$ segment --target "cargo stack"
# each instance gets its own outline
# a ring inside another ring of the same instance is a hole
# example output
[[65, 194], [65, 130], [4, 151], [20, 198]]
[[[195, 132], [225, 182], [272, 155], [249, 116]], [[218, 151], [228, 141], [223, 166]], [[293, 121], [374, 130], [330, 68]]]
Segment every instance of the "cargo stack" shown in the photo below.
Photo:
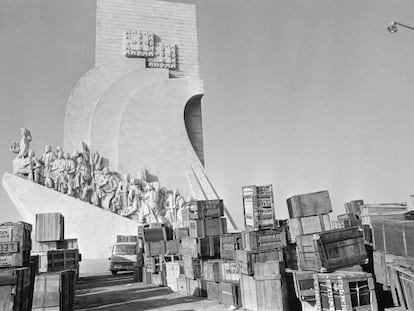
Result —
[[32, 245], [31, 237], [32, 225], [24, 222], [19, 222], [15, 223], [7, 222], [0, 225], [0, 302], [1, 310], [8, 311], [12, 311], [16, 310], [23, 311], [28, 311], [32, 310], [33, 292], [34, 284], [35, 268], [30, 258]]
[[345, 208], [346, 212], [345, 214], [341, 214], [337, 216], [338, 220], [338, 227], [334, 229], [344, 228], [359, 227], [360, 227], [362, 223], [361, 218], [361, 211], [360, 206], [364, 204], [364, 200], [354, 200], [349, 202], [345, 203]]
[[42, 213], [36, 214], [35, 237], [36, 241], [35, 246], [36, 252], [33, 254], [38, 257], [38, 265], [40, 274], [36, 276], [35, 283], [33, 305], [33, 310], [43, 310], [46, 308], [56, 308], [56, 310], [73, 310], [73, 306], [76, 280], [79, 276], [79, 267], [80, 257], [77, 239], [64, 239], [64, 216], [59, 213]]
[[395, 307], [400, 307], [404, 310], [414, 310], [414, 220], [406, 220], [378, 219], [372, 221], [373, 249], [373, 261], [374, 271], [377, 283], [382, 284], [384, 291], [391, 292], [393, 302]]
[[166, 263], [178, 261], [182, 258], [179, 254], [179, 240], [173, 239], [173, 233], [170, 227], [159, 224], [150, 224], [149, 227], [139, 227], [139, 237], [141, 231], [144, 244], [144, 256], [143, 281], [147, 284], [151, 284], [159, 286], [167, 286]]

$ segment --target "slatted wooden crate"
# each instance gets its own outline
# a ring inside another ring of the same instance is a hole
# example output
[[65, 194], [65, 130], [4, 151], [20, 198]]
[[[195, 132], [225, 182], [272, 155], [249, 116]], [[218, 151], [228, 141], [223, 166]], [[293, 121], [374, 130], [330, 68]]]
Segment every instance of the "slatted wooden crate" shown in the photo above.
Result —
[[30, 224], [22, 222], [12, 223], [13, 222], [8, 222], [0, 225], [0, 268], [4, 267], [8, 267], [21, 266], [29, 264], [30, 260], [30, 251], [32, 247], [31, 242], [31, 235], [32, 227]]
[[296, 243], [296, 237], [300, 235], [315, 233], [331, 230], [332, 229], [331, 225], [330, 214], [320, 214], [320, 215], [289, 219], [289, 226], [292, 242]]
[[283, 261], [283, 253], [282, 249], [276, 249], [274, 250], [256, 251], [236, 250], [236, 262], [242, 274], [251, 275], [255, 274], [254, 268], [256, 263], [263, 263], [267, 261]]
[[117, 235], [117, 240], [115, 241], [120, 242], [138, 242], [138, 235]]
[[175, 231], [175, 239], [181, 240], [184, 237], [188, 237], [189, 235], [189, 228], [177, 228]]
[[133, 270], [132, 269], [133, 278], [133, 282], [142, 282], [143, 280], [143, 268], [144, 267], [136, 265], [138, 266], [135, 266]]
[[222, 281], [233, 281], [238, 282], [240, 279], [240, 268], [235, 261], [228, 261], [222, 260], [220, 266], [221, 267], [220, 276]]
[[189, 225], [189, 235], [192, 237], [204, 238], [205, 237], [219, 236], [227, 233], [227, 223], [226, 218], [222, 217], [221, 218], [217, 218], [197, 220], [190, 220]]
[[276, 219], [275, 218], [274, 201], [272, 185], [255, 186], [254, 185], [250, 186], [246, 186], [242, 187], [243, 201], [244, 220], [244, 224], [246, 229], [251, 229], [256, 230], [261, 229], [274, 228]]
[[285, 275], [280, 273], [282, 271], [280, 267], [280, 262], [274, 261], [275, 262], [255, 263], [254, 271], [258, 271], [252, 276], [241, 274], [240, 285], [242, 304], [243, 308], [254, 311], [289, 311], [287, 285]]
[[200, 259], [185, 257], [183, 258], [184, 268], [184, 274], [186, 278], [191, 279], [197, 279], [203, 277], [203, 264], [201, 260]]
[[59, 241], [64, 240], [64, 218], [62, 214], [57, 212], [55, 213], [44, 213], [36, 214], [36, 241], [38, 242]]
[[147, 257], [148, 256], [156, 256], [166, 254], [166, 246], [165, 242], [167, 241], [159, 241], [157, 242], [145, 242], [144, 245], [144, 251]]
[[177, 284], [177, 280], [180, 276], [180, 275], [184, 274], [184, 265], [183, 261], [171, 261], [173, 262], [168, 262], [165, 264], [166, 268], [166, 279], [167, 285], [172, 291], [177, 292], [178, 290]]
[[296, 244], [288, 244], [287, 246], [283, 248], [283, 253], [287, 269], [288, 268], [294, 270], [298, 270], [298, 256], [296, 246]]
[[373, 245], [375, 250], [381, 251], [398, 256], [414, 257], [414, 247], [412, 247], [414, 244], [414, 221], [408, 221], [388, 220], [384, 220], [379, 221], [375, 221], [372, 223], [373, 241]]
[[79, 270], [79, 253], [78, 249], [71, 249], [69, 250], [53, 250], [42, 252], [38, 252], [37, 255], [39, 255], [39, 272], [43, 273], [44, 272], [56, 272], [71, 269], [75, 270]]
[[289, 218], [298, 218], [318, 215], [325, 214], [332, 212], [332, 207], [330, 197], [328, 191], [321, 191], [319, 192], [309, 193], [305, 194], [295, 195], [287, 199], [287, 203], [289, 215]]
[[238, 282], [226, 281], [221, 281], [220, 284], [220, 290], [221, 288], [220, 296], [221, 300], [220, 302], [224, 304], [237, 307], [241, 307], [242, 301], [241, 303], [240, 283]]
[[180, 248], [180, 254], [187, 257], [200, 258], [209, 259], [220, 258], [220, 236], [214, 237], [200, 238], [186, 237], [182, 238]]
[[64, 239], [66, 240], [58, 241], [38, 242], [34, 243], [33, 248], [34, 251], [44, 251], [60, 249], [78, 249], [78, 240], [76, 239]]
[[207, 281], [216, 282], [216, 283], [220, 282], [221, 278], [221, 260], [209, 260], [204, 262], [203, 263], [203, 278]]
[[295, 292], [296, 293], [296, 297], [301, 301], [315, 302], [315, 297], [314, 280], [313, 275], [316, 273], [313, 271], [299, 271], [292, 270], [288, 271], [291, 272], [293, 276]]
[[349, 228], [347, 229], [339, 229], [323, 232], [316, 234], [304, 235], [297, 237], [297, 245], [299, 266], [301, 270], [324, 272], [328, 272], [347, 267], [364, 264], [368, 261], [362, 233], [361, 229], [357, 228]]
[[144, 284], [151, 285], [152, 283], [152, 278], [151, 280], [153, 273], [149, 272], [146, 266], [145, 266], [143, 267], [142, 268], [143, 273], [142, 271], [143, 282]]
[[221, 290], [220, 283], [213, 282], [209, 281], [207, 281], [207, 297], [210, 301], [211, 300], [219, 302], [221, 301]]
[[32, 309], [33, 292], [35, 272], [33, 266], [28, 267], [10, 268], [0, 269], [0, 310], [5, 311], [31, 311]]
[[44, 273], [36, 276], [35, 281], [33, 301], [33, 310], [40, 311], [49, 308], [56, 308], [56, 310], [67, 311], [72, 311], [74, 306], [75, 284], [76, 273], [72, 270], [67, 270], [65, 271], [50, 273]]
[[164, 252], [168, 255], [177, 254], [179, 254], [180, 245], [180, 241], [179, 239], [175, 239], [173, 240], [165, 241], [165, 247], [166, 251]]
[[224, 207], [223, 200], [199, 200], [196, 205], [192, 206], [189, 217], [192, 220], [199, 220], [209, 218], [218, 218], [222, 216], [224, 216]]
[[287, 246], [286, 235], [284, 229], [266, 229], [268, 230], [250, 231], [243, 231], [241, 235], [242, 235], [243, 249], [246, 250], [270, 250]]
[[155, 274], [156, 273], [163, 269], [163, 263], [160, 256], [152, 256], [154, 257], [149, 256], [145, 256], [144, 259], [144, 264], [148, 272]]
[[345, 311], [364, 310], [377, 311], [378, 307], [375, 292], [375, 284], [371, 274], [363, 272], [334, 272], [336, 273], [322, 274], [314, 274], [314, 282], [316, 305], [318, 311], [328, 310], [337, 311]]
[[381, 204], [365, 204], [360, 206], [361, 210], [361, 216], [362, 224], [371, 225], [375, 221], [380, 221], [384, 219], [406, 220], [404, 214], [407, 210], [407, 203], [383, 203]]
[[360, 218], [361, 210], [360, 206], [364, 204], [364, 201], [362, 200], [355, 200], [345, 203], [345, 209], [347, 214], [352, 214], [356, 216], [358, 216], [358, 218]]
[[151, 284], [157, 286], [167, 286], [166, 274], [165, 270], [161, 270], [163, 271], [159, 271], [159, 273], [153, 274], [151, 276]]
[[389, 276], [391, 287], [391, 291], [393, 300], [395, 306], [400, 306], [409, 310], [414, 310], [414, 266], [411, 264], [404, 266], [397, 263], [387, 264], [387, 269], [389, 272]]
[[241, 234], [242, 233], [239, 232], [235, 233], [229, 233], [225, 234], [220, 237], [220, 254], [222, 259], [230, 260], [234, 260], [235, 256], [235, 250], [243, 249], [242, 248], [242, 241]]
[[156, 242], [163, 241], [167, 240], [167, 235], [166, 228], [164, 227], [155, 228], [143, 227], [138, 227], [139, 229], [138, 228], [139, 232], [141, 229], [142, 233], [142, 237], [145, 243], [146, 242]]

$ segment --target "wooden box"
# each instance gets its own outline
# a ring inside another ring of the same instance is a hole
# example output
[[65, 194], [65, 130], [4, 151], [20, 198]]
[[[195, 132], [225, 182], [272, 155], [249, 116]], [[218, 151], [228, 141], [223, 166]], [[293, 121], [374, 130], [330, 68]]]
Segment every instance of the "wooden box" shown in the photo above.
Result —
[[235, 256], [235, 250], [243, 249], [242, 248], [242, 242], [241, 233], [229, 233], [222, 235], [220, 238], [220, 254], [222, 259], [233, 260], [234, 260]]
[[291, 270], [292, 276], [293, 274], [294, 285], [296, 296], [300, 301], [311, 301], [309, 302], [315, 301], [314, 279], [313, 276], [316, 273], [313, 271], [297, 271]]
[[255, 274], [254, 267], [254, 263], [263, 263], [267, 261], [283, 261], [283, 254], [282, 249], [276, 249], [274, 250], [256, 251], [236, 250], [236, 262], [242, 274], [251, 275]]
[[165, 271], [159, 271], [159, 273], [153, 274], [151, 276], [151, 284], [157, 286], [167, 286], [166, 274]]
[[243, 199], [244, 224], [246, 229], [258, 229], [275, 228], [275, 220], [274, 201], [272, 185], [265, 185], [263, 186], [248, 186], [242, 187]]
[[132, 271], [133, 278], [133, 282], [142, 282], [143, 280], [143, 267], [141, 266], [135, 266], [133, 270]]
[[177, 278], [181, 275], [184, 274], [184, 263], [181, 259], [181, 261], [175, 261], [167, 262], [165, 263], [166, 271], [166, 277], [169, 278]]
[[240, 279], [240, 269], [236, 262], [234, 261], [226, 261], [222, 260], [220, 265], [221, 267], [220, 276], [222, 281], [234, 281], [238, 282]]
[[144, 245], [144, 251], [147, 257], [148, 256], [156, 256], [166, 254], [166, 246], [165, 241], [160, 241], [156, 242], [145, 242]]
[[283, 248], [283, 253], [286, 265], [286, 269], [287, 268], [294, 270], [298, 270], [298, 256], [297, 251], [296, 244], [288, 244], [287, 246]]
[[[260, 272], [253, 276], [241, 274], [240, 283], [240, 287], [242, 303], [243, 308], [253, 311], [289, 311], [287, 282], [284, 274], [280, 274], [281, 268], [280, 270], [279, 262], [274, 262], [273, 265], [268, 263], [256, 263], [254, 270]], [[261, 273], [263, 270], [264, 274]]]
[[197, 279], [202, 277], [203, 270], [202, 263], [200, 259], [185, 257], [183, 258], [184, 268], [184, 274], [187, 279]]
[[66, 240], [59, 241], [39, 242], [34, 243], [33, 248], [34, 251], [44, 251], [60, 249], [78, 249], [78, 240], [76, 239], [64, 239]]
[[243, 248], [245, 250], [270, 250], [285, 247], [287, 244], [286, 239], [286, 235], [284, 229], [266, 229], [268, 230], [250, 231], [243, 231], [241, 235], [242, 236]]
[[175, 240], [171, 240], [165, 241], [165, 247], [166, 251], [164, 252], [168, 255], [177, 254], [179, 254], [180, 244], [180, 240], [178, 239], [173, 239]]
[[153, 274], [157, 273], [161, 270], [163, 270], [163, 266], [162, 264], [161, 257], [159, 256], [152, 256], [154, 257], [149, 256], [145, 256], [144, 259], [144, 264], [147, 270], [147, 272], [153, 273]]
[[227, 233], [227, 223], [226, 218], [222, 217], [223, 218], [217, 218], [197, 220], [190, 220], [189, 225], [189, 235], [192, 237], [204, 238], [205, 237], [219, 236]]
[[30, 262], [30, 251], [32, 247], [31, 242], [31, 233], [32, 227], [30, 224], [22, 222], [12, 223], [13, 222], [8, 222], [0, 225], [0, 268], [5, 267], [10, 267], [28, 265]]
[[221, 260], [208, 260], [210, 261], [205, 261], [203, 264], [203, 278], [207, 281], [216, 282], [220, 282], [221, 276]]
[[364, 310], [377, 311], [378, 309], [375, 291], [375, 285], [371, 274], [363, 272], [334, 272], [336, 273], [322, 274], [314, 274], [314, 283], [316, 303], [316, 309], [319, 311], [328, 310], [337, 311], [345, 311]]
[[20, 251], [18, 246], [20, 242], [0, 242], [0, 268], [11, 267], [23, 266], [30, 263], [30, 250]]
[[303, 235], [297, 237], [297, 245], [299, 266], [301, 270], [305, 270], [327, 272], [351, 266], [364, 264], [367, 263], [367, 255], [364, 243], [362, 231], [358, 228], [350, 228], [346, 229], [339, 229], [323, 232], [316, 234]]
[[289, 219], [289, 226], [291, 238], [293, 243], [297, 242], [296, 241], [296, 237], [300, 235], [307, 234], [316, 233], [326, 231], [332, 229], [331, 225], [330, 216], [329, 214], [320, 214], [320, 215]]
[[220, 283], [213, 282], [209, 281], [206, 282], [207, 286], [207, 297], [210, 301], [211, 300], [219, 302], [221, 301], [221, 290]]
[[206, 283], [204, 280], [200, 279], [192, 280], [194, 279], [188, 279], [184, 277], [186, 276], [181, 275], [177, 280], [177, 292], [184, 295], [189, 296], [202, 297], [206, 297], [207, 295], [206, 290], [207, 292]]
[[0, 310], [5, 311], [32, 311], [33, 290], [35, 273], [33, 267], [29, 267], [11, 268], [6, 268], [0, 269]]
[[146, 242], [156, 242], [163, 241], [167, 240], [167, 235], [166, 228], [164, 227], [155, 228], [143, 227], [142, 232], [142, 237], [145, 243]]
[[116, 243], [117, 242], [138, 242], [138, 235], [117, 235]]
[[64, 216], [60, 213], [41, 213], [36, 215], [36, 224], [35, 228], [36, 236], [36, 241], [38, 242], [59, 241], [64, 240]]
[[361, 208], [360, 208], [364, 203], [364, 201], [362, 200], [355, 200], [345, 203], [345, 209], [347, 214], [352, 214], [359, 217], [361, 213]]
[[389, 276], [390, 280], [392, 297], [395, 305], [400, 306], [408, 310], [414, 310], [414, 269], [412, 265], [408, 267], [397, 264], [388, 264], [387, 267], [389, 271]]
[[375, 221], [372, 223], [373, 241], [373, 245], [375, 250], [381, 251], [398, 256], [414, 257], [414, 247], [412, 247], [414, 244], [414, 221], [383, 220], [381, 221]]
[[289, 218], [296, 218], [326, 214], [332, 212], [332, 207], [330, 197], [328, 191], [322, 191], [318, 192], [305, 194], [295, 195], [287, 199], [287, 203], [289, 215]]
[[189, 228], [177, 228], [175, 231], [175, 239], [181, 240], [184, 236], [185, 237], [189, 236]]
[[68, 311], [72, 311], [74, 306], [75, 286], [76, 272], [71, 270], [52, 273], [44, 273], [36, 276], [35, 281], [33, 300], [33, 310], [44, 310], [44, 308], [57, 308], [57, 310]]
[[197, 205], [191, 208], [189, 218], [193, 220], [199, 220], [209, 218], [218, 218], [222, 216], [224, 216], [224, 207], [223, 200], [203, 200], [197, 201]]
[[186, 237], [182, 238], [180, 248], [180, 252], [183, 256], [196, 258], [200, 257], [205, 259], [209, 258], [213, 259], [214, 258], [220, 258], [220, 237], [218, 236], [216, 237], [198, 238]]
[[375, 221], [380, 221], [384, 219], [406, 220], [404, 214], [407, 210], [407, 203], [384, 203], [382, 204], [367, 204], [361, 205], [361, 219], [363, 225], [371, 225]]
[[69, 250], [51, 250], [42, 252], [38, 252], [37, 255], [39, 255], [39, 273], [48, 272], [57, 272], [71, 269], [75, 270], [79, 270], [79, 253], [78, 249], [71, 249]]
[[145, 266], [141, 268], [143, 272], [142, 273], [143, 283], [147, 285], [151, 285], [152, 283], [152, 277], [153, 273], [151, 273]]
[[221, 291], [220, 295], [221, 299], [221, 303], [228, 305], [237, 307], [241, 307], [240, 283], [239, 282], [225, 281], [221, 281], [220, 284]]

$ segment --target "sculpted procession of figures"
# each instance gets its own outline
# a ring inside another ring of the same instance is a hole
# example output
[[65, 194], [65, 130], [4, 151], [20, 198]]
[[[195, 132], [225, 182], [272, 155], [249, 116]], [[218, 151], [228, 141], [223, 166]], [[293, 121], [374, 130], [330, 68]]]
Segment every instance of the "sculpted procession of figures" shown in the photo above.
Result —
[[122, 179], [119, 173], [110, 171], [109, 167], [103, 165], [103, 158], [97, 151], [92, 154], [87, 145], [82, 143], [83, 152], [75, 151], [72, 155], [58, 146], [54, 152], [51, 145], [46, 145], [42, 156], [36, 157], [35, 153], [30, 147], [32, 137], [29, 130], [22, 128], [20, 142], [14, 141], [9, 150], [17, 155], [13, 162], [13, 173], [36, 183], [104, 209], [128, 218], [143, 224], [150, 223], [164, 223], [176, 227], [180, 227], [182, 222], [182, 212], [188, 205], [177, 189], [170, 191], [161, 187], [158, 181], [151, 182], [147, 181], [147, 173], [145, 169], [138, 171], [135, 178], [131, 179], [130, 174], [125, 174]]

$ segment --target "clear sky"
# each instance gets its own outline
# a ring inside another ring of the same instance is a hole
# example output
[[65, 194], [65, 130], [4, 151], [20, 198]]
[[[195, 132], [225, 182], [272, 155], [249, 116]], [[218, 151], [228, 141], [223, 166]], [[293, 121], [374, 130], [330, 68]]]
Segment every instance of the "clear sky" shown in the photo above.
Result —
[[[392, 36], [385, 28], [393, 20], [414, 24], [414, 2], [409, 0], [201, 0], [197, 2], [198, 29], [201, 75], [205, 82], [206, 94], [203, 100], [203, 118], [206, 167], [209, 177], [240, 225], [242, 221], [241, 186], [251, 184], [274, 184], [277, 218], [287, 218], [286, 198], [294, 194], [329, 189], [336, 214], [344, 213], [343, 202], [361, 198], [368, 202], [409, 201], [414, 189], [413, 99], [414, 91], [414, 31], [401, 30]], [[7, 150], [12, 141], [19, 139], [19, 127], [29, 127], [33, 134], [35, 150], [40, 154], [45, 144], [62, 145], [65, 105], [72, 88], [84, 72], [93, 67], [95, 36], [95, 2], [90, 0], [0, 0], [0, 172], [11, 171], [12, 154]], [[2, 188], [0, 194], [0, 221], [20, 218]]]

